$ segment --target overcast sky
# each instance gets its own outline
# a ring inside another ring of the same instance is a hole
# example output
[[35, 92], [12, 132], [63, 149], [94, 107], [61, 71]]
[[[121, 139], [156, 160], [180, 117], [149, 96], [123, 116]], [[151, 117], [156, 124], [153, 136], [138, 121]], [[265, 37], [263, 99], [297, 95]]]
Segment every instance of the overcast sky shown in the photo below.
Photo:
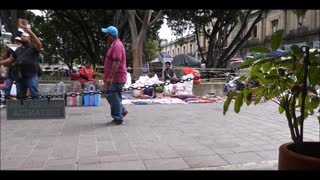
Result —
[[164, 22], [161, 27], [159, 31], [159, 35], [160, 39], [166, 39], [170, 42], [171, 40], [175, 40], [175, 36], [173, 35], [171, 30], [167, 25], [167, 21], [168, 20], [164, 19]]

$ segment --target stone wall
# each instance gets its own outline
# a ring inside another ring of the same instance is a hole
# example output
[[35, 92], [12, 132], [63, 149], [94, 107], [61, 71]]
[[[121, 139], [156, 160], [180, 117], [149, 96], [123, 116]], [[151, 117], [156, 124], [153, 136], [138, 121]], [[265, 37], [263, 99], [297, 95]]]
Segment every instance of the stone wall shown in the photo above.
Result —
[[209, 94], [207, 93], [213, 93], [218, 96], [223, 96], [223, 89], [225, 82], [200, 82], [202, 83], [193, 86], [193, 94], [197, 96], [205, 96]]

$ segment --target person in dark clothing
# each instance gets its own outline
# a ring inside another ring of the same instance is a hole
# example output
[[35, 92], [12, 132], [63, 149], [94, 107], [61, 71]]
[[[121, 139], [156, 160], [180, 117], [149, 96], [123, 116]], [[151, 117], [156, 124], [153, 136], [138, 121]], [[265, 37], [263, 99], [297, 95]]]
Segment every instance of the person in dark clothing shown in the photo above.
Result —
[[171, 69], [171, 63], [169, 62], [165, 62], [165, 66], [166, 68], [163, 72], [164, 81], [167, 82], [165, 81], [170, 81], [171, 83], [176, 81], [177, 79], [177, 77], [173, 69]]
[[24, 28], [19, 28], [19, 31], [22, 32], [21, 38], [22, 46], [17, 48], [13, 55], [5, 60], [0, 62], [0, 64], [11, 64], [15, 61], [17, 69], [16, 73], [17, 95], [17, 99], [22, 99], [26, 98], [27, 90], [28, 88], [30, 91], [31, 97], [34, 99], [38, 98], [38, 80], [39, 68], [40, 54], [42, 47], [42, 45], [39, 39], [34, 32], [32, 32], [30, 28], [26, 27], [22, 27]]

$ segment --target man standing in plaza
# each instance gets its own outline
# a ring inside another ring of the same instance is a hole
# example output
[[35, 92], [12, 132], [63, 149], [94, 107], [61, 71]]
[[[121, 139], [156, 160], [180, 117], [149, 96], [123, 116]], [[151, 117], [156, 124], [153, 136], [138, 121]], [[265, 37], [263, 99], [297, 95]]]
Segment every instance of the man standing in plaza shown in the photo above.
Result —
[[39, 64], [40, 58], [40, 54], [42, 47], [42, 45], [39, 39], [33, 31], [27, 27], [18, 28], [21, 33], [21, 38], [22, 46], [17, 48], [13, 55], [0, 63], [0, 65], [13, 64], [11, 63], [15, 62], [17, 67], [16, 77], [17, 91], [17, 98], [22, 99], [26, 98], [27, 90], [28, 88], [30, 91], [31, 97], [34, 99], [38, 98], [38, 75], [40, 68]]
[[102, 28], [102, 32], [105, 33], [105, 39], [109, 45], [109, 48], [106, 55], [104, 66], [104, 87], [107, 92], [106, 98], [110, 105], [111, 111], [111, 115], [113, 119], [112, 121], [107, 123], [109, 125], [120, 125], [124, 124], [123, 117], [129, 112], [123, 107], [122, 100], [121, 91], [123, 87], [126, 82], [127, 73], [126, 66], [126, 53], [123, 44], [118, 37], [118, 32], [117, 28], [113, 26], [109, 26], [108, 28]]

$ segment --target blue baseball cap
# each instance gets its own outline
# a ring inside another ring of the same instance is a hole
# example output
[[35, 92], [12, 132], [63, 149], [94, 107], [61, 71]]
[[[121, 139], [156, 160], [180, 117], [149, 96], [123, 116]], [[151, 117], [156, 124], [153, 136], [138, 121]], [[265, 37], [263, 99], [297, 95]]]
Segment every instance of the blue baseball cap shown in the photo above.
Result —
[[113, 26], [109, 26], [108, 28], [103, 28], [100, 30], [104, 33], [109, 33], [113, 36], [117, 37], [118, 36], [118, 32], [117, 28]]

